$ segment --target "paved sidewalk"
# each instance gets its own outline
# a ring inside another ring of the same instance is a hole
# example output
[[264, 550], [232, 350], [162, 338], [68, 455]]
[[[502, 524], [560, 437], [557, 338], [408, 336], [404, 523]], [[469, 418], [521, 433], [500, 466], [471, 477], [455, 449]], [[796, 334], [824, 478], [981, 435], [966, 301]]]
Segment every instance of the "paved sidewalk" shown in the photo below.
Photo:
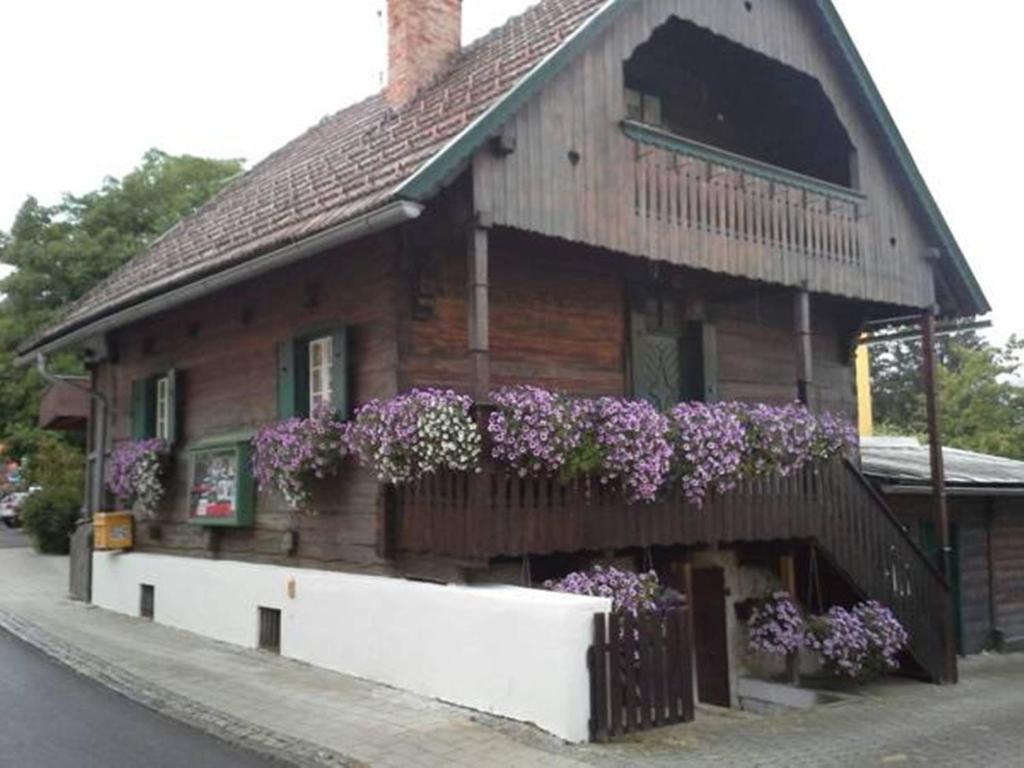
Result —
[[1024, 656], [984, 657], [962, 664], [962, 685], [939, 687], [893, 678], [846, 702], [769, 718], [709, 710], [701, 712], [696, 723], [660, 730], [614, 745], [567, 746], [531, 728], [255, 651], [248, 651], [137, 619], [121, 616], [66, 600], [66, 558], [39, 557], [26, 549], [0, 550], [0, 626], [24, 638], [78, 670], [161, 712], [243, 745], [304, 766], [517, 766], [796, 766], [926, 765], [931, 766], [1023, 766], [1024, 758]]

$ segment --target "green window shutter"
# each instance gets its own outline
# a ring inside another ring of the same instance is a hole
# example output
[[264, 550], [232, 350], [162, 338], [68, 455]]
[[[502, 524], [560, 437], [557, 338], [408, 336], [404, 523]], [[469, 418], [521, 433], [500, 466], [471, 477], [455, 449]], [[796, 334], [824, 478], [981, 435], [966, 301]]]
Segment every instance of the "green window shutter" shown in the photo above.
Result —
[[178, 441], [179, 436], [180, 408], [178, 399], [179, 393], [179, 385], [181, 378], [181, 373], [174, 369], [170, 369], [166, 375], [167, 380], [168, 416], [168, 443], [173, 447]]
[[310, 386], [309, 375], [309, 339], [292, 342], [293, 356], [295, 361], [293, 378], [294, 384], [294, 415], [302, 417], [309, 417], [310, 405], [309, 390]]
[[348, 386], [349, 379], [348, 364], [348, 328], [344, 326], [335, 330], [332, 335], [332, 343], [333, 357], [331, 371], [331, 380], [332, 402], [335, 412], [343, 419], [347, 419], [350, 414], [350, 410]]
[[291, 339], [280, 344], [278, 348], [278, 415], [280, 419], [287, 419], [296, 415], [296, 345]]
[[155, 432], [155, 391], [153, 379], [135, 379], [132, 383], [131, 420], [131, 431], [133, 439], [139, 440], [152, 437]]

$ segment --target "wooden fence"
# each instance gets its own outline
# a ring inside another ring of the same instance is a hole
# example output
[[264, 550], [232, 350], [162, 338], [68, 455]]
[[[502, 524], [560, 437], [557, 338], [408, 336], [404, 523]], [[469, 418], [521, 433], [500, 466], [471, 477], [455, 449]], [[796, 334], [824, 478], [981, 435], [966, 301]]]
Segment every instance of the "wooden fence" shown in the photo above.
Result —
[[592, 740], [602, 742], [618, 736], [669, 724], [693, 721], [694, 714], [692, 650], [688, 608], [679, 606], [660, 615], [636, 618], [614, 615], [596, 614], [594, 618], [594, 643], [588, 651], [588, 663], [591, 685], [591, 711], [590, 728]]

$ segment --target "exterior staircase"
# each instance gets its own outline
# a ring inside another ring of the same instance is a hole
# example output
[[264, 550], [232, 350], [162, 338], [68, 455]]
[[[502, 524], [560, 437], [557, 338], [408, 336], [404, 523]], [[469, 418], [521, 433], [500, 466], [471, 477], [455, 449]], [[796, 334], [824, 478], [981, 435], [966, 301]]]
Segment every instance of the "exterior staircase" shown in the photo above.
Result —
[[944, 609], [951, 595], [942, 575], [855, 466], [842, 460], [808, 466], [790, 476], [742, 481], [734, 491], [717, 495], [697, 509], [675, 491], [653, 504], [628, 505], [619, 489], [586, 479], [565, 483], [550, 479], [520, 478], [493, 464], [476, 473], [439, 473], [407, 486], [387, 488], [381, 505], [380, 542], [383, 555], [442, 556], [470, 565], [486, 563], [490, 558], [657, 546], [796, 541], [812, 543], [861, 599], [875, 599], [891, 608], [910, 634], [909, 654], [928, 680], [944, 679]]

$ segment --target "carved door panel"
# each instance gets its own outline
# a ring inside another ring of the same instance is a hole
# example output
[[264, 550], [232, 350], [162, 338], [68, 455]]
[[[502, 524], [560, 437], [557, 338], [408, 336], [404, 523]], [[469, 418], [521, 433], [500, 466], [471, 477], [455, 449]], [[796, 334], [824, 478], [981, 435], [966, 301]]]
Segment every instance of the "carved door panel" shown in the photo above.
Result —
[[677, 302], [635, 292], [631, 299], [631, 340], [632, 348], [631, 371], [631, 397], [647, 400], [660, 410], [666, 410], [681, 401], [714, 401], [717, 397], [717, 385], [714, 326], [709, 323], [684, 320]]

